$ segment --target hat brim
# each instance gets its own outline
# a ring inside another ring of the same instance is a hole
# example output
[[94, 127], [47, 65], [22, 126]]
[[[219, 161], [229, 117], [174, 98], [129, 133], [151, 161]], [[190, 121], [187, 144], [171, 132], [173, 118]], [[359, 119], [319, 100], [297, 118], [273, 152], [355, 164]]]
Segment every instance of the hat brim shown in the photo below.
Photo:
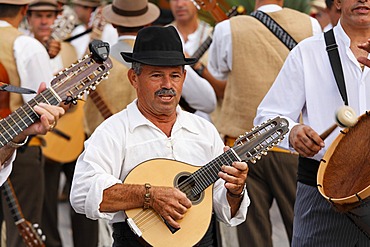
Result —
[[44, 6], [36, 6], [34, 7], [30, 7], [29, 6], [28, 11], [46, 11], [61, 12], [61, 9], [56, 8], [51, 6], [50, 7]]
[[72, 0], [72, 4], [83, 6], [90, 7], [97, 7], [101, 5], [101, 3], [99, 2], [88, 2], [76, 0]]
[[0, 4], [4, 4], [19, 5], [25, 5], [30, 3], [34, 0], [16, 0], [18, 1], [11, 0], [0, 0]]
[[152, 3], [148, 3], [148, 10], [145, 14], [137, 16], [123, 16], [115, 13], [112, 8], [112, 4], [105, 6], [102, 11], [102, 14], [106, 21], [119, 26], [130, 27], [138, 27], [147, 25], [155, 21], [160, 15], [160, 10], [156, 5]]
[[133, 57], [133, 53], [127, 52], [122, 52], [120, 53], [123, 58], [125, 61], [130, 63], [135, 62], [141, 63], [146, 65], [157, 66], [175, 66], [190, 65], [194, 64], [199, 60], [196, 58], [181, 58], [177, 56], [176, 57], [166, 56], [166, 52], [162, 51], [159, 51], [157, 55], [138, 57]]

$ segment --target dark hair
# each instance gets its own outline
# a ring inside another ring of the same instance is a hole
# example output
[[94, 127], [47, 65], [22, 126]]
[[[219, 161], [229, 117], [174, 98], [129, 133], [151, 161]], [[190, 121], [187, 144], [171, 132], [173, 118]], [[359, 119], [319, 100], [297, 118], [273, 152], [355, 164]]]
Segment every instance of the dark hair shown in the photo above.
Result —
[[326, 5], [328, 9], [332, 9], [331, 8], [333, 4], [333, 0], [325, 0]]
[[136, 32], [137, 32], [143, 28], [144, 28], [144, 26], [136, 27], [128, 27], [116, 25], [113, 26], [116, 28], [118, 33]]
[[22, 7], [26, 5], [20, 5], [4, 4], [0, 4], [0, 18], [6, 18], [15, 17], [18, 13]]

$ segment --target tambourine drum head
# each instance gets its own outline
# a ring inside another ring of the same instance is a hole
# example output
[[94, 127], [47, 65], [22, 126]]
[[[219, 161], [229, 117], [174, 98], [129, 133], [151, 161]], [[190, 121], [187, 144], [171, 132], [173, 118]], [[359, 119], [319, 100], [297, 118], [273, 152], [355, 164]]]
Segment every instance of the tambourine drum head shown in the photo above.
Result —
[[330, 158], [323, 156], [327, 163], [322, 182], [323, 191], [328, 198], [346, 198], [355, 195], [364, 190], [369, 189], [370, 179], [370, 117], [365, 114], [359, 118], [358, 123], [353, 127], [345, 130], [346, 134], [341, 134], [342, 136], [337, 142], [333, 142], [334, 150]]

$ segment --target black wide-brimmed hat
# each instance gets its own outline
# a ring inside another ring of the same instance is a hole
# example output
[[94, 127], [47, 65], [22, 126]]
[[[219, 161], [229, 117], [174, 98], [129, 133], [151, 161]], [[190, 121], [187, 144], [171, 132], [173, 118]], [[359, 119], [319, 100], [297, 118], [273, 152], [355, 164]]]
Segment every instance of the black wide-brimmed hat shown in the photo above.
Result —
[[132, 53], [126, 52], [121, 52], [122, 57], [125, 61], [130, 63], [134, 62], [138, 62], [143, 64], [155, 66], [175, 66], [188, 65], [193, 64], [197, 62], [197, 58], [185, 58], [183, 51], [182, 44], [181, 40], [176, 30], [173, 26], [163, 27], [155, 26], [151, 26], [142, 29], [138, 32]]

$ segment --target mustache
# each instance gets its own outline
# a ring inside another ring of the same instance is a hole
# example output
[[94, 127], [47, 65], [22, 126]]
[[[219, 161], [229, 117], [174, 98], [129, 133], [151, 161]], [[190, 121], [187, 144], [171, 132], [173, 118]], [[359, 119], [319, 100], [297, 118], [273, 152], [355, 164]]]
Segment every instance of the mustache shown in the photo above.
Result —
[[163, 88], [155, 92], [155, 95], [159, 96], [168, 95], [172, 96], [176, 96], [177, 94], [175, 90], [171, 88], [172, 89]]

